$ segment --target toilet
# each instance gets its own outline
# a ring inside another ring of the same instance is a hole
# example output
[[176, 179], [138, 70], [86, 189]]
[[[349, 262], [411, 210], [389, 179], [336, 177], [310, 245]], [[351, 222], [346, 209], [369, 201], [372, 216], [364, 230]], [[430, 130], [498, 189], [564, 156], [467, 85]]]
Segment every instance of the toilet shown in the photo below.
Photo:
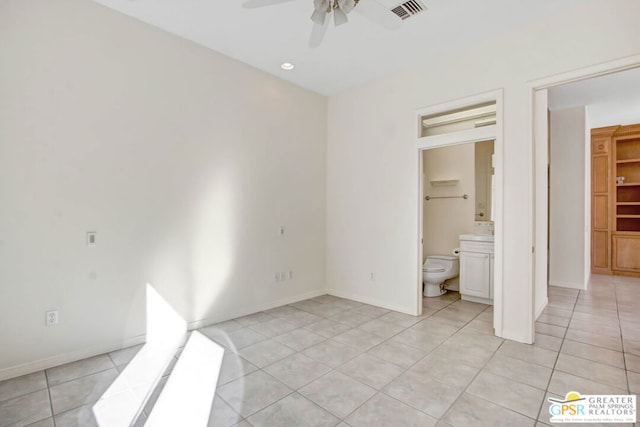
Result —
[[427, 256], [423, 269], [424, 297], [436, 297], [442, 295], [446, 292], [444, 285], [445, 280], [458, 276], [459, 272], [459, 258], [454, 256], [440, 255]]

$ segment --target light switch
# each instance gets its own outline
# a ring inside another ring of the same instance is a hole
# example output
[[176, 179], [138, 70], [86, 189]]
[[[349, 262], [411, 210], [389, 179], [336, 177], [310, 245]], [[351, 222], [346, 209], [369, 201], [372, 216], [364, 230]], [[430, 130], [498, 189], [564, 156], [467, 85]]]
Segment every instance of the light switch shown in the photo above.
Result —
[[93, 231], [91, 232], [87, 232], [87, 246], [92, 247], [96, 246], [96, 242], [97, 232]]

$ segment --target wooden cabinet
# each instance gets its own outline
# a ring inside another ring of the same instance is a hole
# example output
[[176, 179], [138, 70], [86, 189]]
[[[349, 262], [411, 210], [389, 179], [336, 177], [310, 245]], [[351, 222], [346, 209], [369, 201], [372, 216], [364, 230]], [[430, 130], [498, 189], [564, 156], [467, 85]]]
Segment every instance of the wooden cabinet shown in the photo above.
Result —
[[613, 236], [613, 270], [616, 271], [633, 273], [640, 272], [640, 233], [636, 233], [632, 234], [628, 233], [615, 233]]
[[613, 126], [591, 130], [591, 201], [592, 220], [591, 241], [591, 264], [592, 272], [598, 274], [612, 274], [611, 265], [611, 252], [610, 243], [611, 239], [610, 226], [610, 216], [611, 206], [610, 191], [612, 179], [610, 164], [610, 150], [612, 138], [615, 132], [620, 126]]
[[461, 239], [460, 254], [460, 292], [462, 300], [466, 300], [488, 304], [492, 304], [493, 296], [493, 263], [494, 258], [493, 249], [494, 245], [493, 242], [466, 241]]
[[595, 129], [591, 131], [592, 215], [592, 272], [603, 274], [615, 274], [636, 276], [640, 277], [640, 124], [627, 126], [615, 126]]

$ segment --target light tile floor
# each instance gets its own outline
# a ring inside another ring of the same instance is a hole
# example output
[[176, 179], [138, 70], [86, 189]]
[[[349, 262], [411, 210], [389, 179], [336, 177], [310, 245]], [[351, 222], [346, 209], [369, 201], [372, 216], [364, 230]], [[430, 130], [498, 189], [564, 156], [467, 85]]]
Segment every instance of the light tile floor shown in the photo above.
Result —
[[[424, 300], [424, 315], [415, 317], [327, 295], [202, 328], [201, 332], [224, 346], [226, 350], [209, 426], [461, 426], [545, 426], [549, 419], [547, 397], [563, 397], [570, 389], [586, 394], [624, 394], [640, 392], [640, 280], [621, 277], [595, 276], [587, 292], [549, 287], [549, 304], [536, 323], [536, 344], [525, 345], [492, 336], [492, 307], [461, 301], [456, 293]], [[0, 426], [95, 426], [90, 408], [140, 348], [134, 347], [5, 381], [0, 382]], [[147, 415], [167, 377], [165, 376], [144, 411]]]

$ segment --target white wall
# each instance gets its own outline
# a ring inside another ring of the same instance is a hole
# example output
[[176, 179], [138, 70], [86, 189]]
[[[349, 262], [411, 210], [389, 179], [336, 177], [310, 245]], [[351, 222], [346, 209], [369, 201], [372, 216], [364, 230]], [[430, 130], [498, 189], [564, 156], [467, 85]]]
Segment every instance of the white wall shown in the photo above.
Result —
[[[0, 378], [109, 350], [140, 340], [144, 332], [144, 284], [151, 283], [192, 326], [248, 313], [325, 292], [326, 99], [88, 1], [5, 0], [0, 5], [0, 198]], [[44, 310], [59, 309], [60, 324], [44, 327]], [[294, 270], [294, 279], [274, 284], [275, 271]], [[97, 247], [86, 247], [86, 231], [97, 231]], [[280, 225], [286, 226], [284, 237], [279, 236]]]
[[[423, 219], [423, 261], [429, 255], [451, 255], [452, 250], [459, 247], [459, 235], [473, 232], [474, 221], [475, 191], [475, 157], [474, 143], [466, 143], [457, 145], [432, 149], [423, 151], [424, 189], [425, 194], [433, 197], [444, 196], [459, 196], [463, 194], [469, 194], [469, 199], [456, 198], [450, 199], [434, 199], [424, 202]], [[451, 186], [432, 186], [430, 180], [450, 180], [455, 179], [459, 181], [457, 185]]]
[[590, 110], [588, 106], [585, 106], [585, 120], [584, 139], [586, 144], [584, 156], [585, 162], [585, 176], [584, 197], [585, 202], [584, 217], [584, 246], [583, 250], [584, 256], [584, 278], [587, 288], [591, 281], [591, 236], [592, 232], [591, 227], [592, 223], [591, 194], [591, 182], [592, 176], [591, 172], [592, 168], [591, 161], [591, 137], [592, 121], [590, 115]]
[[585, 223], [585, 151], [587, 146], [585, 139], [585, 108], [581, 107], [550, 112], [550, 177], [549, 222], [549, 285], [581, 289], [586, 289], [587, 279], [584, 274], [585, 268], [585, 237], [584, 233]]
[[533, 268], [534, 280], [534, 318], [537, 319], [542, 313], [548, 302], [548, 209], [549, 205], [548, 200], [549, 146], [548, 91], [544, 89], [535, 91], [533, 111], [534, 159], [534, 220], [534, 264]]
[[[505, 36], [475, 45], [462, 52], [458, 52], [336, 95], [329, 98], [327, 233], [327, 286], [345, 295], [357, 296], [415, 313], [418, 295], [418, 214], [419, 180], [418, 153], [416, 147], [416, 109], [504, 87], [504, 165], [504, 195], [503, 336], [520, 341], [530, 341], [533, 336], [533, 291], [532, 286], [533, 202], [530, 82], [545, 77], [640, 53], [640, 28], [635, 17], [640, 14], [640, 2], [632, 0], [594, 0]], [[376, 282], [372, 284], [367, 273], [377, 270]]]

